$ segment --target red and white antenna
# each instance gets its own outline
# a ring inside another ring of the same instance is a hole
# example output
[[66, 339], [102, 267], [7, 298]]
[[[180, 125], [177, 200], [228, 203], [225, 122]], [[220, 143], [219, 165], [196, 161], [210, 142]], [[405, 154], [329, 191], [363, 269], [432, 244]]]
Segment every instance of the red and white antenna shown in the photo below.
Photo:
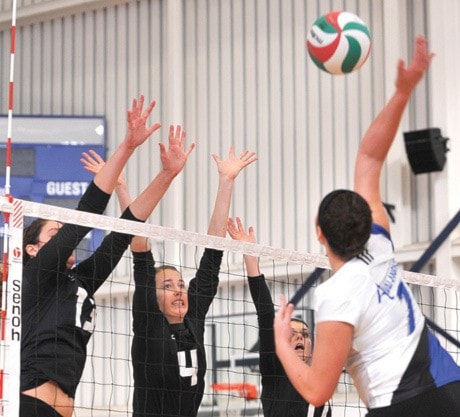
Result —
[[10, 198], [10, 190], [11, 186], [10, 182], [11, 160], [12, 131], [13, 107], [14, 85], [14, 67], [15, 51], [16, 29], [16, 16], [17, 0], [13, 0], [12, 9], [11, 41], [10, 56], [10, 68], [9, 89], [8, 112], [7, 141], [6, 164], [5, 195]]

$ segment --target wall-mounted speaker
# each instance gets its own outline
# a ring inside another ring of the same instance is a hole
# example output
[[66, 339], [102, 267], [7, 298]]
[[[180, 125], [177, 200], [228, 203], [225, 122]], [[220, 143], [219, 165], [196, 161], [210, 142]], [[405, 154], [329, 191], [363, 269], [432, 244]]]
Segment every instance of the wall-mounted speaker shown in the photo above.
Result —
[[406, 151], [411, 168], [414, 174], [426, 173], [443, 170], [446, 160], [446, 154], [449, 150], [447, 147], [447, 142], [449, 139], [443, 137], [439, 128], [430, 128], [421, 130], [406, 132], [404, 134], [405, 145]]

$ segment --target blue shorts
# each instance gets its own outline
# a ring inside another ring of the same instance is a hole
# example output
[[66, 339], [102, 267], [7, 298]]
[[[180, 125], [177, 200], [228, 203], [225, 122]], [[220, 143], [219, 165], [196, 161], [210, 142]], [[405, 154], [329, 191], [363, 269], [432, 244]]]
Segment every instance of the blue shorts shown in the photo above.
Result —
[[414, 397], [396, 404], [386, 407], [371, 409], [365, 417], [432, 417], [436, 416], [449, 417], [460, 417], [460, 380], [435, 389], [425, 392]]

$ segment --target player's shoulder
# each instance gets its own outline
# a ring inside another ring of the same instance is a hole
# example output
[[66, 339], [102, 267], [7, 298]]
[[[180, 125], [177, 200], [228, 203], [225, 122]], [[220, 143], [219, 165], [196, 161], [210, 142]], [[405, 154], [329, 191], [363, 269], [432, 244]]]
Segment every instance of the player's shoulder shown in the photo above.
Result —
[[371, 234], [367, 244], [367, 249], [373, 256], [386, 253], [391, 254], [394, 252], [394, 247], [390, 232], [382, 226], [378, 224], [374, 223], [372, 226]]

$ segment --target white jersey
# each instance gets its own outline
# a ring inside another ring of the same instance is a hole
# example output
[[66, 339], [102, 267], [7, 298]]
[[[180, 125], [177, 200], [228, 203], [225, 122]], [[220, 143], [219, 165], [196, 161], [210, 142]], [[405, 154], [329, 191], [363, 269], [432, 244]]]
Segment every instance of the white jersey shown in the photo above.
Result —
[[349, 323], [354, 326], [352, 347], [345, 367], [353, 379], [361, 399], [368, 408], [385, 407], [412, 397], [436, 386], [441, 386], [460, 377], [460, 369], [440, 346], [436, 338], [426, 328], [424, 317], [406, 284], [402, 281], [402, 275], [394, 259], [393, 246], [388, 232], [378, 225], [374, 225], [366, 250], [360, 255], [347, 262], [328, 280], [317, 288], [315, 298], [316, 322], [337, 321]]

